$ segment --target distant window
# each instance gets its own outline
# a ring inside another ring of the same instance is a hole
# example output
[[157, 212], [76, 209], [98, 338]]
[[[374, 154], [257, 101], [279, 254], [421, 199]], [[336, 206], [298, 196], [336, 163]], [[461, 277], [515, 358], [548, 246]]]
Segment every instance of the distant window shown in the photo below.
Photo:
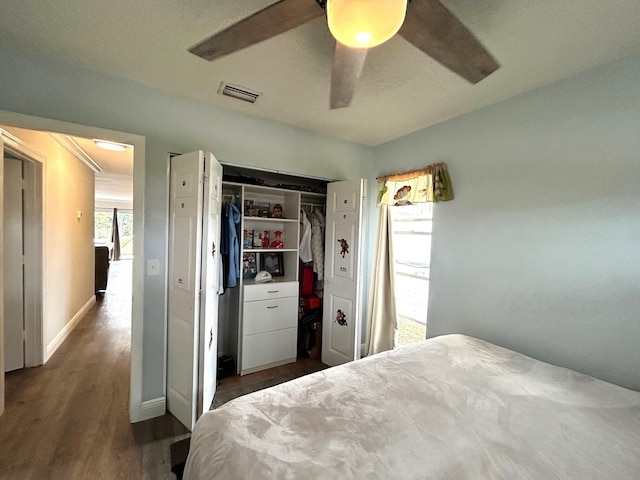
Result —
[[[94, 244], [112, 246], [113, 209], [99, 209], [94, 212]], [[128, 258], [133, 256], [133, 213], [129, 210], [118, 210], [118, 228], [120, 237], [121, 251], [121, 258]]]
[[396, 345], [405, 345], [417, 342], [426, 338], [431, 246], [432, 220], [433, 203], [391, 207], [392, 236], [392, 254], [395, 266], [395, 294], [399, 328]]
[[133, 212], [129, 210], [118, 210], [118, 222], [121, 245], [121, 258], [129, 258], [133, 257]]
[[107, 211], [95, 211], [94, 216], [94, 243], [99, 244], [106, 244], [111, 242], [112, 228], [113, 210], [109, 210]]

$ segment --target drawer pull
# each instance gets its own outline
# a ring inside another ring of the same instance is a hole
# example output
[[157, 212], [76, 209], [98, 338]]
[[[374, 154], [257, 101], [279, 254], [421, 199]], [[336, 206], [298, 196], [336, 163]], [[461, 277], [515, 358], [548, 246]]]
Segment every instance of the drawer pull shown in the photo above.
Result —
[[272, 291], [267, 291], [267, 293], [271, 294], [276, 293], [280, 292], [278, 291], [280, 290], [270, 290]]
[[273, 309], [278, 308], [278, 305], [274, 305], [276, 306], [268, 306], [265, 308], [269, 309]]

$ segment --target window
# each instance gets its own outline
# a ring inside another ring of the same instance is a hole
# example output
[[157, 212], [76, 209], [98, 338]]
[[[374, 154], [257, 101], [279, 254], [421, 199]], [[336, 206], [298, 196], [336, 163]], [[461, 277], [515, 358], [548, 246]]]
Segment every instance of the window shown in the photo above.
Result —
[[111, 243], [112, 227], [113, 210], [107, 210], [105, 211], [95, 211], [94, 216], [94, 244], [107, 244]]
[[406, 345], [426, 339], [430, 262], [433, 203], [415, 205], [390, 207], [392, 227], [392, 256], [395, 266], [395, 294], [398, 323], [398, 337], [396, 341], [396, 345]]
[[[94, 244], [99, 245], [107, 245], [112, 248], [113, 209], [101, 209], [94, 212]], [[121, 258], [129, 258], [133, 257], [133, 212], [128, 210], [122, 211], [118, 209], [118, 228], [120, 237], [121, 253]]]

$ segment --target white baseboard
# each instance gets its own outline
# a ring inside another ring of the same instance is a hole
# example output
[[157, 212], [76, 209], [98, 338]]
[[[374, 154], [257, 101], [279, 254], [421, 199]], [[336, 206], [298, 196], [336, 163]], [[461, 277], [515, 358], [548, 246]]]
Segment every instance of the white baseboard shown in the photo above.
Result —
[[86, 313], [96, 302], [96, 298], [94, 294], [87, 302], [61, 330], [56, 336], [46, 347], [43, 363], [46, 363], [69, 335]]
[[163, 416], [166, 412], [166, 397], [158, 397], [158, 398], [149, 400], [142, 402], [138, 411], [134, 414], [130, 411], [130, 419], [132, 423], [148, 420], [152, 418]]

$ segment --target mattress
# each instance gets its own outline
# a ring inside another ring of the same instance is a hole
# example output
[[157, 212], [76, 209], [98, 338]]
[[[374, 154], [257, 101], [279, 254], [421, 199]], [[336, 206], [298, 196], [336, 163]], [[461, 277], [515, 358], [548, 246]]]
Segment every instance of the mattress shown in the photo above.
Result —
[[185, 480], [226, 479], [474, 479], [640, 479], [640, 394], [567, 369], [553, 366], [474, 338], [461, 335], [446, 335], [322, 371], [236, 399], [211, 412], [204, 413], [195, 426], [184, 476]]

